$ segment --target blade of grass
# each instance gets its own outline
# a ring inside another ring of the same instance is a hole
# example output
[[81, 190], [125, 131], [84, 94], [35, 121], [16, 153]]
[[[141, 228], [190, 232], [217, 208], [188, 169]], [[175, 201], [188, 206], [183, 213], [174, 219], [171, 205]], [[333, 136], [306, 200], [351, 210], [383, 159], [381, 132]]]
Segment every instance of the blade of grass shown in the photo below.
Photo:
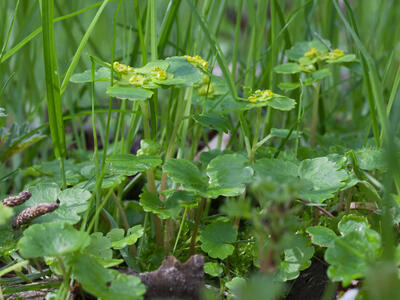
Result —
[[69, 82], [69, 80], [73, 73], [78, 63], [81, 56], [82, 52], [86, 45], [88, 40], [98, 21], [103, 11], [107, 5], [109, 1], [110, 0], [104, 0], [102, 4], [98, 10], [95, 16], [91, 22], [80, 43], [77, 50], [76, 51], [71, 63], [69, 66], [67, 70], [61, 86], [61, 95], [64, 93], [67, 86]]
[[162, 22], [159, 36], [158, 41], [158, 55], [161, 56], [163, 55], [168, 37], [172, 28], [173, 21], [177, 14], [178, 9], [181, 3], [181, 0], [170, 0], [169, 5], [168, 3], [167, 11], [164, 18]]
[[371, 79], [368, 72], [377, 72], [375, 65], [372, 58], [359, 38], [358, 30], [355, 25], [355, 21], [350, 9], [348, 5], [346, 5], [349, 14], [350, 20], [350, 24], [346, 19], [340, 9], [336, 1], [333, 1], [334, 5], [347, 30], [352, 37], [360, 52], [361, 56], [361, 60], [363, 72], [363, 77], [366, 84], [367, 94], [369, 103], [370, 113], [371, 120], [373, 133], [375, 140], [376, 145], [380, 146], [381, 141], [380, 141], [378, 124], [377, 120], [376, 105], [380, 105], [377, 103], [378, 99], [375, 99], [372, 93], [371, 83]]
[[221, 69], [223, 75], [228, 84], [232, 97], [236, 100], [238, 97], [234, 81], [231, 73], [230, 73], [226, 59], [220, 47], [217, 39], [208, 28], [208, 26], [203, 17], [199, 13], [197, 9], [194, 5], [191, 0], [186, 0], [191, 8], [203, 31], [210, 45], [214, 49], [217, 54], [217, 61]]
[[[361, 54], [365, 61], [365, 68], [368, 76], [368, 80], [367, 84], [370, 85], [371, 92], [381, 125], [382, 135], [384, 143], [383, 144], [386, 156], [388, 169], [389, 169], [389, 176], [386, 176], [385, 194], [383, 198], [382, 204], [384, 211], [381, 219], [382, 221], [382, 233], [383, 243], [386, 245], [384, 251], [384, 257], [387, 259], [393, 259], [394, 255], [394, 234], [392, 226], [393, 222], [392, 217], [390, 212], [391, 206], [390, 198], [391, 182], [389, 184], [389, 178], [392, 174], [398, 195], [400, 192], [400, 171], [396, 147], [393, 140], [393, 135], [389, 124], [384, 105], [382, 86], [379, 80], [375, 63], [369, 54], [359, 38], [355, 22], [349, 23], [341, 11], [337, 0], [335, 0], [334, 4], [339, 16], [342, 20], [348, 32], [349, 32], [361, 53]], [[346, 0], [344, 2], [346, 6], [347, 12], [351, 20], [354, 20], [352, 9]]]
[[53, 0], [42, 0], [42, 17], [43, 39], [43, 47], [44, 61], [46, 85], [46, 89], [49, 121], [52, 141], [54, 148], [54, 155], [60, 160], [61, 178], [62, 176], [63, 187], [66, 187], [66, 181], [64, 167], [64, 158], [66, 154], [65, 135], [62, 111], [62, 107], [60, 89], [57, 63], [55, 51], [54, 36], [53, 9]]
[[[386, 111], [387, 116], [389, 117], [390, 115], [391, 109], [393, 105], [397, 92], [399, 87], [400, 81], [400, 65], [397, 70], [395, 78], [390, 95]], [[1, 92], [0, 94], [1, 96]]]
[[7, 48], [11, 35], [12, 31], [14, 27], [14, 24], [16, 16], [18, 11], [20, 0], [18, 0], [15, 7], [14, 12], [10, 26], [9, 30], [8, 31], [6, 40], [2, 48], [0, 55], [0, 61], [2, 60], [4, 53]]
[[[4, 62], [17, 52], [24, 46], [31, 41], [31, 40], [42, 32], [42, 27], [40, 27], [35, 30], [26, 37], [11, 49], [4, 54], [4, 55], [0, 60], [0, 64]], [[83, 13], [101, 5], [103, 2], [101, 1], [85, 8], [64, 16], [59, 17], [54, 19], [53, 21], [54, 23], [68, 19]]]

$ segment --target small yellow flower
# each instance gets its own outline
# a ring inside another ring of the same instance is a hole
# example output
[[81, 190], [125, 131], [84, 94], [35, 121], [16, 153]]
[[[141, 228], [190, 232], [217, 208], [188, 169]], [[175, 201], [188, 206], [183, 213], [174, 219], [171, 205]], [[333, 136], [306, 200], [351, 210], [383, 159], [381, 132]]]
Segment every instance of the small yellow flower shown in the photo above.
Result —
[[257, 97], [254, 95], [252, 95], [248, 97], [248, 101], [252, 103], [258, 102], [257, 101]]
[[315, 48], [311, 48], [311, 49], [307, 51], [304, 55], [305, 56], [309, 58], [313, 58], [319, 55], [320, 54], [318, 50]]
[[128, 66], [123, 64], [121, 64], [118, 62], [114, 62], [113, 65], [114, 72], [115, 71], [119, 73], [127, 73], [128, 71]]
[[156, 78], [158, 80], [165, 80], [167, 79], [167, 75], [165, 71], [159, 71], [158, 73], [157, 71]]
[[145, 77], [142, 75], [136, 75], [136, 74], [130, 77], [132, 78], [129, 79], [129, 83], [131, 83], [133, 85], [138, 86], [142, 86], [145, 82]]
[[151, 76], [152, 75], [154, 79], [159, 80], [166, 80], [167, 78], [167, 73], [159, 67], [154, 67], [151, 72]]
[[195, 65], [196, 66], [203, 68], [207, 70], [208, 70], [209, 66], [207, 61], [206, 61], [202, 58], [199, 56], [197, 55], [193, 57], [191, 56], [185, 56], [187, 61]]
[[270, 98], [274, 96], [274, 93], [270, 90], [257, 90], [251, 94], [248, 98], [248, 101], [252, 103], [254, 103], [258, 101], [259, 100], [265, 100], [266, 98]]
[[332, 59], [333, 58], [338, 58], [344, 56], [344, 51], [340, 49], [334, 49], [333, 51], [329, 52], [328, 57]]
[[270, 90], [265, 90], [262, 92], [262, 96], [265, 98], [269, 98], [273, 96], [274, 95], [272, 91]]

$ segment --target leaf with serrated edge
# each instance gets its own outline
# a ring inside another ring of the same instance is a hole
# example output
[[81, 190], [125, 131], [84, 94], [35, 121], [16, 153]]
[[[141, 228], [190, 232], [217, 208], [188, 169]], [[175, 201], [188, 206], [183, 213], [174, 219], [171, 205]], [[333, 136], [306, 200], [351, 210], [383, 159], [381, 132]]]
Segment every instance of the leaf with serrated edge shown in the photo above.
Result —
[[237, 232], [235, 228], [231, 224], [227, 223], [220, 222], [216, 222], [209, 225], [201, 232], [199, 239], [202, 243], [201, 247], [203, 251], [207, 252], [212, 258], [217, 258], [224, 259], [233, 253], [234, 249], [234, 245], [229, 244], [236, 241], [237, 236]]
[[57, 256], [76, 251], [89, 245], [90, 239], [86, 232], [76, 230], [72, 225], [65, 223], [46, 223], [42, 224], [37, 224], [31, 225], [28, 229], [24, 231], [24, 235], [18, 243], [18, 248], [22, 256], [26, 258], [31, 258], [47, 256]]

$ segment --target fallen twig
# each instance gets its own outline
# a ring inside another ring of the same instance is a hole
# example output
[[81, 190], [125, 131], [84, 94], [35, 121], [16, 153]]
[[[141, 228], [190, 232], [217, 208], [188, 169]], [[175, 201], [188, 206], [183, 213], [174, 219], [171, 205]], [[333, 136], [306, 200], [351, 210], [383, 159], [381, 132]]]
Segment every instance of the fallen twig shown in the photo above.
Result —
[[298, 197], [296, 197], [296, 199], [303, 202], [303, 203], [314, 204], [312, 205], [324, 214], [328, 216], [330, 218], [334, 218], [334, 216], [328, 211], [322, 207], [317, 205], [315, 205], [315, 203], [311, 201]]

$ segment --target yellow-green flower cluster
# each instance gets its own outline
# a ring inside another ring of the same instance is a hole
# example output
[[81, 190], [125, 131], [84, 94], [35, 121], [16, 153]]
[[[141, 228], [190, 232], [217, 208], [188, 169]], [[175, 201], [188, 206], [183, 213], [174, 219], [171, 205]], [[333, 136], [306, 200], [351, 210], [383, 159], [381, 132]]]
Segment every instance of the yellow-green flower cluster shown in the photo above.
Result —
[[167, 78], [167, 73], [165, 71], [158, 67], [156, 67], [152, 69], [151, 74], [154, 79], [162, 81], [162, 80], [166, 80]]
[[258, 101], [264, 101], [274, 96], [274, 93], [270, 90], [257, 90], [251, 94], [248, 98], [248, 101], [252, 103], [256, 103]]
[[320, 54], [320, 52], [315, 48], [311, 48], [311, 49], [307, 51], [304, 55], [304, 56], [309, 58], [312, 59], [313, 59], [319, 56]]
[[340, 49], [334, 49], [334, 50], [329, 52], [328, 54], [328, 58], [331, 59], [339, 58], [343, 56], [344, 56], [344, 51]]
[[[312, 48], [305, 52], [303, 58], [299, 60], [305, 65], [309, 65], [314, 63], [317, 61], [333, 60], [341, 57], [344, 56], [344, 51], [340, 49], [335, 49], [329, 52], [322, 52], [315, 48]], [[314, 72], [314, 69], [309, 70]]]
[[120, 62], [115, 61], [113, 64], [113, 68], [115, 72], [124, 74], [128, 73], [128, 70], [133, 68], [131, 68], [131, 67], [124, 64], [118, 63]]
[[124, 82], [124, 81], [135, 86], [151, 85], [151, 81], [163, 81], [169, 78], [173, 77], [173, 75], [168, 73], [164, 70], [157, 66], [153, 68], [149, 73], [149, 71], [145, 72], [140, 69], [136, 69], [118, 62], [114, 62], [113, 67], [114, 71], [121, 77], [121, 81]]
[[208, 62], [199, 56], [197, 55], [193, 57], [194, 56], [190, 56], [186, 55], [185, 57], [187, 61], [195, 66], [207, 71], [209, 67]]
[[209, 76], [204, 74], [200, 82], [195, 85], [198, 89], [198, 94], [201, 96], [206, 96], [206, 95], [210, 98], [214, 97], [213, 96], [214, 88], [212, 83], [210, 83], [211, 80]]
[[145, 76], [139, 74], [136, 74], [132, 75], [129, 79], [129, 83], [135, 86], [143, 86], [146, 80]]

